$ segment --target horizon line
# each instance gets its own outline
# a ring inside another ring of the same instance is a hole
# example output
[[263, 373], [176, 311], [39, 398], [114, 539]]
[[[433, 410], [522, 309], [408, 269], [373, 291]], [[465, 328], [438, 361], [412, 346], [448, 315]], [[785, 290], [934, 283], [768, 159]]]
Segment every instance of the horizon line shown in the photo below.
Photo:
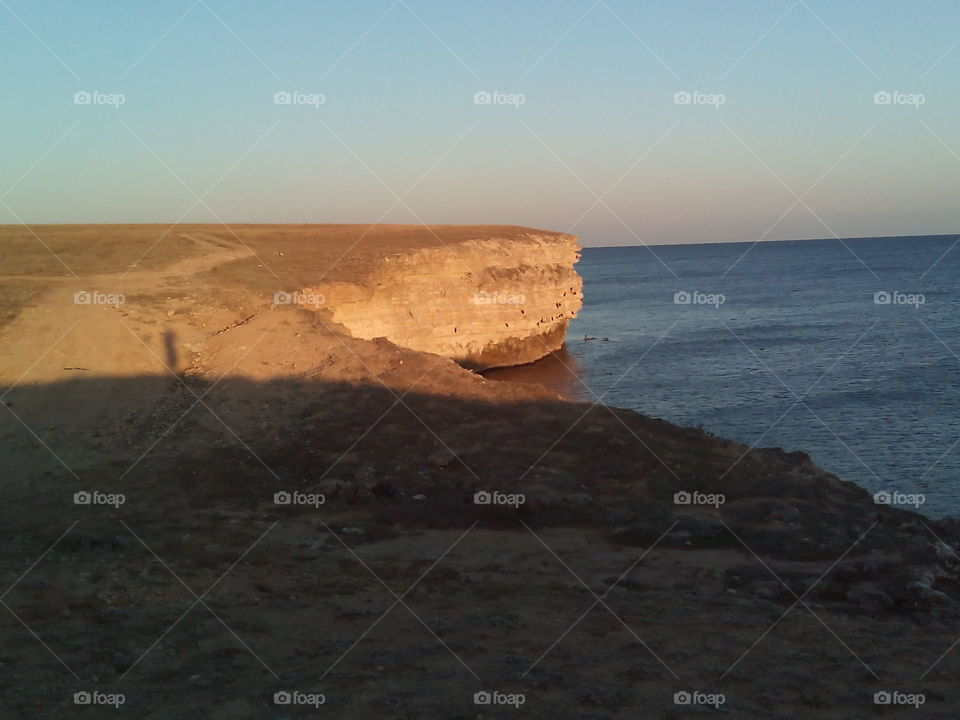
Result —
[[744, 245], [773, 243], [868, 240], [887, 239], [948, 238], [960, 238], [960, 233], [936, 233], [932, 234], [920, 234], [874, 235], [835, 237], [768, 239], [760, 240], [723, 240], [699, 242], [652, 243], [613, 245], [596, 245], [584, 246], [583, 249], [615, 249], [636, 247], [637, 248], [684, 246], [718, 245], [735, 244]]
[[[562, 235], [571, 235], [571, 233], [534, 226], [509, 223], [421, 223], [307, 222], [296, 221], [284, 222], [186, 222], [152, 221], [150, 222], [92, 222], [72, 223], [66, 222], [56, 223], [0, 223], [0, 229], [11, 228], [66, 227], [129, 226], [147, 226], [154, 225], [174, 227], [178, 225], [201, 225], [226, 228], [245, 226], [314, 226], [419, 227], [493, 227], [526, 229]], [[952, 237], [960, 239], [960, 232], [940, 233], [844, 236], [805, 238], [775, 238], [759, 240], [721, 240], [700, 242], [644, 243], [629, 243], [618, 245], [583, 245], [582, 249], [598, 249], [716, 245], [831, 241], [850, 241], [874, 239], [948, 238]], [[583, 236], [572, 235], [581, 241]]]

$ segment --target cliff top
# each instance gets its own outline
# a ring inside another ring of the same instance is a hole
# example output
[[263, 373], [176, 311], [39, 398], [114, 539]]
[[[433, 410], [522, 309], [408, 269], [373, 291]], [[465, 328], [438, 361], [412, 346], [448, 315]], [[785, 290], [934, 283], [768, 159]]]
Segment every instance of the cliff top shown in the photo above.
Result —
[[561, 233], [520, 226], [500, 225], [300, 224], [182, 224], [126, 224], [0, 225], [0, 263], [5, 281], [29, 276], [36, 279], [62, 277], [74, 273], [79, 276], [123, 273], [135, 265], [137, 270], [159, 270], [179, 260], [205, 255], [216, 249], [247, 248], [252, 254], [230, 261], [227, 276], [260, 289], [303, 286], [316, 281], [317, 268], [326, 269], [328, 281], [353, 281], [370, 269], [372, 262], [395, 253], [476, 239], [497, 238], [519, 240], [530, 233], [545, 237], [571, 238]]

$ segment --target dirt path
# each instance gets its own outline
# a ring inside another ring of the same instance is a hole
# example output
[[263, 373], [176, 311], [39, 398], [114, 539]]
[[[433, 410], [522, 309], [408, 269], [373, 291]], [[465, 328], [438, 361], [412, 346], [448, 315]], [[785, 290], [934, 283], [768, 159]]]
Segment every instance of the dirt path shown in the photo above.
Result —
[[[181, 386], [175, 375], [191, 368], [195, 351], [212, 332], [230, 323], [236, 312], [208, 310], [205, 302], [210, 290], [197, 276], [231, 261], [251, 256], [252, 251], [240, 244], [183, 233], [204, 250], [201, 254], [174, 262], [163, 269], [101, 274], [76, 278], [40, 278], [49, 288], [0, 331], [0, 393], [9, 412], [0, 415], [0, 436], [10, 468], [21, 469], [11, 481], [27, 476], [38, 461], [51, 472], [68, 472], [93, 462], [109, 462], [118, 450], [115, 444], [92, 441], [91, 434], [118, 434], [124, 419], [146, 406], [163, 406]], [[137, 392], [112, 392], [110, 381], [139, 378]], [[106, 383], [63, 383], [76, 379], [106, 379]], [[37, 442], [57, 451], [36, 454]], [[204, 328], [207, 315], [212, 321]]]
[[[147, 270], [95, 275], [78, 278], [55, 278], [27, 277], [49, 283], [52, 287], [0, 333], [0, 383], [8, 387], [19, 379], [26, 382], [45, 383], [70, 377], [77, 367], [95, 375], [119, 377], [149, 373], [164, 374], [167, 366], [178, 366], [184, 348], [171, 347], [171, 337], [179, 338], [178, 342], [197, 341], [196, 332], [178, 311], [181, 307], [165, 308], [162, 303], [137, 303], [138, 296], [172, 296], [199, 287], [190, 280], [201, 273], [253, 254], [251, 250], [238, 243], [227, 244], [218, 239], [182, 233], [205, 249], [202, 254], [179, 261], [161, 270]], [[25, 276], [10, 276], [20, 280]]]

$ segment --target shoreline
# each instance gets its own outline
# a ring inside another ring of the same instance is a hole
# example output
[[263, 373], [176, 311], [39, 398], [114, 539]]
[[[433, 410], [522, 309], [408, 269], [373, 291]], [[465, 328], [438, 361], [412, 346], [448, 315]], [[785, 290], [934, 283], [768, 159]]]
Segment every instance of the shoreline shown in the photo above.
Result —
[[562, 348], [531, 363], [486, 370], [480, 373], [484, 378], [497, 382], [508, 382], [539, 385], [568, 402], [585, 402], [576, 395], [575, 389], [582, 386], [574, 369], [578, 361], [567, 351], [568, 340]]

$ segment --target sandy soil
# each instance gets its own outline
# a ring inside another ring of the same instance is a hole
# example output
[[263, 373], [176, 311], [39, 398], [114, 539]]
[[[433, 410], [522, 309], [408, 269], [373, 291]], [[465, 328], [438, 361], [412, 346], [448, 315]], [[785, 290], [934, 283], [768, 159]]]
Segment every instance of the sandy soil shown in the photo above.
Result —
[[[489, 381], [439, 357], [349, 337], [320, 313], [270, 304], [277, 282], [313, 281], [343, 255], [334, 272], [361, 273], [377, 254], [489, 231], [483, 228], [436, 228], [437, 237], [411, 228], [336, 226], [243, 226], [233, 233], [207, 226], [178, 226], [144, 254], [166, 227], [33, 228], [70, 268], [70, 272], [24, 229], [0, 228], [5, 322], [0, 329], [0, 440], [4, 461], [2, 623], [3, 717], [286, 718], [306, 716], [392, 718], [688, 718], [723, 712], [742, 717], [955, 717], [958, 710], [955, 642], [960, 636], [959, 525], [875, 504], [867, 493], [817, 469], [803, 453], [758, 450], [630, 412], [563, 402], [539, 386]], [[74, 705], [74, 692], [123, 693], [123, 707]], [[923, 707], [874, 705], [874, 692], [923, 693]], [[323, 707], [274, 704], [275, 692], [323, 693]], [[680, 490], [725, 495], [719, 507], [674, 504]], [[75, 304], [76, 292], [123, 293], [122, 305]], [[677, 692], [723, 694], [721, 706], [676, 704]], [[123, 494], [124, 504], [74, 504], [75, 492]], [[525, 497], [518, 505], [475, 504], [481, 490]], [[282, 490], [325, 499], [322, 505], [275, 503]], [[499, 692], [522, 706], [474, 704], [479, 691]]]

